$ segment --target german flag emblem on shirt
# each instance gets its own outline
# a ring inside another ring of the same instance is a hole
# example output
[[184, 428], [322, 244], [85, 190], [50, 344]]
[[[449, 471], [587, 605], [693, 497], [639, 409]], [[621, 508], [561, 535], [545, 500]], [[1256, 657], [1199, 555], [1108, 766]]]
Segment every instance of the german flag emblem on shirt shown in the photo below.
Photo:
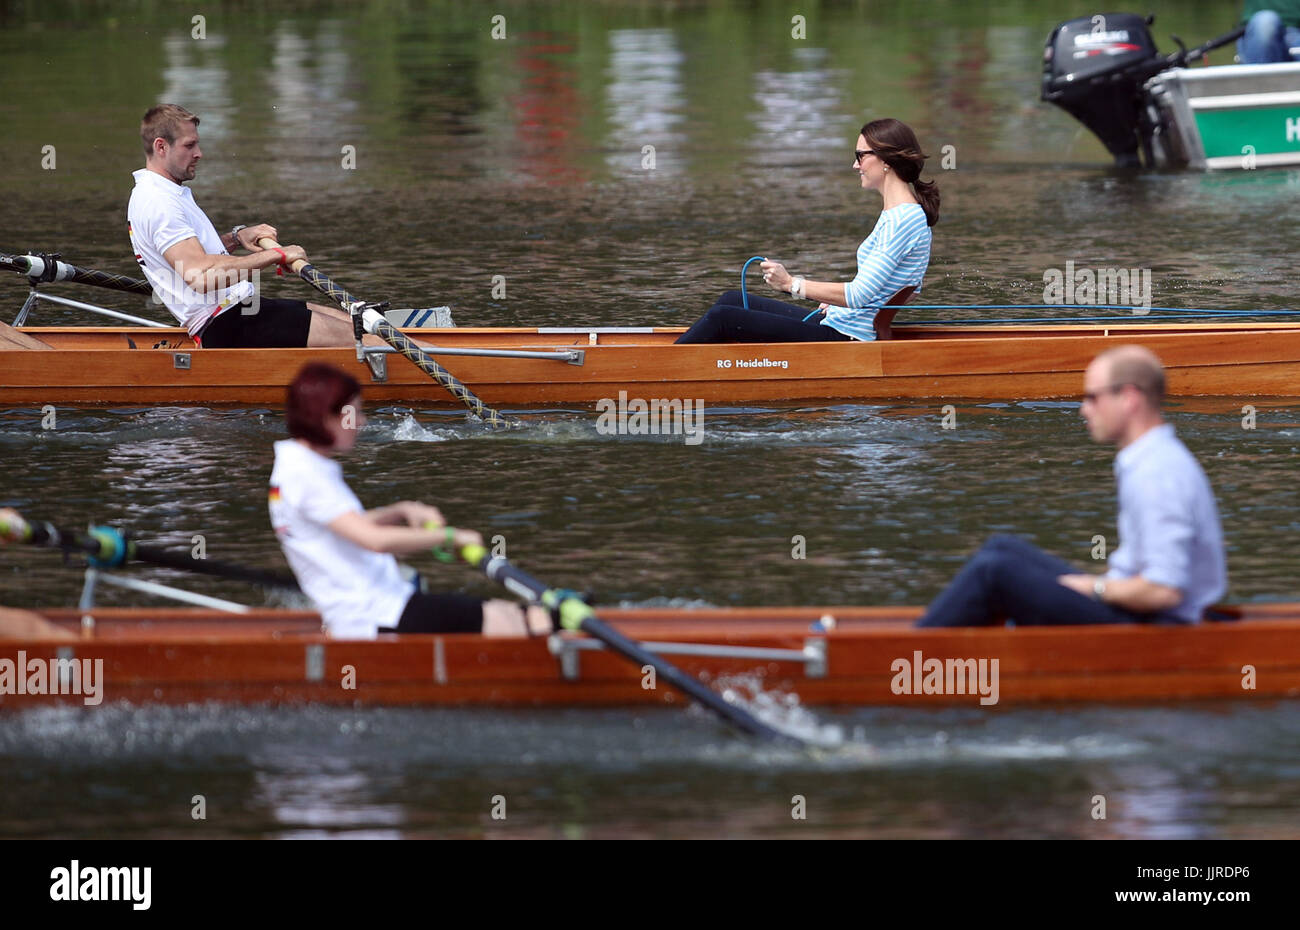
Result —
[[268, 503], [274, 503], [280, 501], [281, 497], [279, 486], [271, 486], [268, 491]]

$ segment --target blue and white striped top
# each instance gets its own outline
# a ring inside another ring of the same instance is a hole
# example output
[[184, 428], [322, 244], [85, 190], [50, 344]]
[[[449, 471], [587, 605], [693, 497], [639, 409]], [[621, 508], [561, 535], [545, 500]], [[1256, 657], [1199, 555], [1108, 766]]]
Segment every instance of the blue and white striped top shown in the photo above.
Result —
[[929, 261], [932, 236], [923, 209], [919, 204], [907, 203], [882, 211], [874, 228], [857, 250], [858, 271], [856, 277], [845, 285], [847, 307], [828, 307], [822, 323], [857, 340], [875, 341], [874, 320], [880, 308], [905, 287], [914, 287], [919, 291]]

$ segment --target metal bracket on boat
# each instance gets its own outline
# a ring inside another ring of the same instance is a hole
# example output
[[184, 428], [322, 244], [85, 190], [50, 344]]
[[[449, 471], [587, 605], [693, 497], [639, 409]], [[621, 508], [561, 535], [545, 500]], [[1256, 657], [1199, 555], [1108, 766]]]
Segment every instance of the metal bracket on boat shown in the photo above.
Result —
[[[787, 662], [803, 664], [805, 678], [812, 679], [824, 678], [827, 674], [827, 642], [825, 637], [806, 638], [800, 650], [757, 647], [746, 647], [717, 644], [658, 642], [645, 642], [641, 644], [648, 650], [665, 655], [688, 655], [735, 659], [749, 659], [767, 662]], [[599, 651], [607, 649], [603, 643], [594, 639], [569, 638], [559, 634], [552, 634], [548, 639], [548, 650], [559, 659], [562, 677], [566, 680], [575, 681], [581, 678], [580, 653], [584, 651]]]
[[357, 356], [357, 361], [363, 361], [365, 349], [363, 342], [365, 331], [365, 316], [367, 312], [372, 310], [382, 316], [391, 306], [389, 301], [375, 302], [356, 301], [345, 305], [345, 308], [349, 314], [352, 322]]
[[390, 347], [365, 347], [360, 350], [359, 355], [367, 364], [371, 372], [372, 380], [378, 383], [385, 383], [388, 377], [386, 360], [389, 353], [393, 351]]
[[174, 368], [178, 370], [191, 370], [191, 353], [173, 353]]
[[83, 611], [81, 622], [83, 636], [88, 637], [94, 634], [95, 621], [91, 612], [94, 607], [94, 596], [98, 583], [103, 583], [202, 607], [243, 614], [250, 612], [250, 608], [239, 603], [195, 593], [161, 584], [128, 577], [120, 577], [90, 565], [86, 569], [82, 592], [78, 607]]
[[324, 680], [325, 666], [325, 652], [323, 644], [307, 644], [305, 651], [305, 680], [311, 682], [319, 682]]

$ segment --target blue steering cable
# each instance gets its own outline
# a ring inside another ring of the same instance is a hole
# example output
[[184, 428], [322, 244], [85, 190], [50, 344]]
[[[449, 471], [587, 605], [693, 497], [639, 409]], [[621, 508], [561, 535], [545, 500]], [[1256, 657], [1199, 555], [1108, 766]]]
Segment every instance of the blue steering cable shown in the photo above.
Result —
[[[1278, 310], [1221, 310], [1189, 308], [1146, 307], [1147, 313], [1156, 313], [1178, 317], [1228, 317], [1289, 316], [1300, 315], [1300, 310], [1287, 308]], [[910, 305], [911, 310], [1052, 309], [1132, 310], [1131, 306], [1104, 304], [1082, 304], [962, 305], [918, 305]], [[908, 325], [945, 325], [962, 324], [973, 325], [997, 323], [1080, 322], [1107, 322], [1116, 318], [1100, 316], [1054, 318], [971, 319], [953, 320], [914, 320]], [[753, 256], [744, 263], [741, 274], [742, 307], [749, 310], [746, 287], [746, 275], [748, 268], [754, 261], [766, 261], [765, 256]], [[804, 323], [822, 311], [815, 309], [802, 319]]]
[[[746, 286], [746, 275], [748, 267], [755, 261], [765, 261], [767, 257], [761, 256], [753, 256], [746, 261], [742, 267], [741, 278], [741, 284], [742, 306], [747, 310], [749, 309]], [[814, 316], [822, 311], [819, 309], [809, 313], [802, 321], [806, 322]]]
[[741, 275], [741, 286], [742, 304], [745, 310], [749, 309], [748, 304], [746, 286], [746, 274], [749, 266], [756, 261], [765, 261], [766, 257], [757, 255], [748, 259], [743, 265]]

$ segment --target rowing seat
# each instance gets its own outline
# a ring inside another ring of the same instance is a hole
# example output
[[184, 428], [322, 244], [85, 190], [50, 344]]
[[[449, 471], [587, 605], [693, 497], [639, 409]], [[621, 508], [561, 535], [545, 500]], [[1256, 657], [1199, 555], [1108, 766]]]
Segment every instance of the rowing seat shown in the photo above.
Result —
[[916, 288], [912, 285], [897, 292], [877, 314], [873, 322], [877, 340], [887, 340], [892, 338], [891, 324], [899, 308], [908, 302], [915, 292]]
[[29, 349], [48, 350], [54, 347], [41, 340], [23, 333], [5, 323], [0, 322], [0, 349]]

